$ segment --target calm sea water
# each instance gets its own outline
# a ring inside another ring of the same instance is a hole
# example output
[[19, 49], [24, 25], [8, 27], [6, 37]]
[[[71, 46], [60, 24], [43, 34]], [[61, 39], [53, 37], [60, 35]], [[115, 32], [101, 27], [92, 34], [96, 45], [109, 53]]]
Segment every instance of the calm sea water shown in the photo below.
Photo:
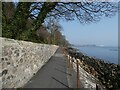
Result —
[[81, 46], [79, 47], [75, 47], [81, 51], [79, 52], [81, 52], [89, 56], [104, 60], [106, 62], [108, 62], [118, 64], [118, 48], [116, 47], [97, 47], [83, 46], [85, 47]]

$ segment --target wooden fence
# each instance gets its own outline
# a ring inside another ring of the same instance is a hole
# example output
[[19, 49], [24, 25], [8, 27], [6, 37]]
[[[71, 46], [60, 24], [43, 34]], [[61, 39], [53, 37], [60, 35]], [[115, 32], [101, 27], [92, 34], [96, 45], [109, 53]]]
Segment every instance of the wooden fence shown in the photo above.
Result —
[[[69, 53], [65, 51], [65, 48], [62, 49], [62, 50], [65, 56], [65, 57], [68, 61], [68, 66], [69, 68], [73, 68], [73, 64], [77, 65], [76, 66], [77, 76], [76, 75], [77, 81], [76, 80], [77, 83], [77, 90], [80, 90], [80, 68], [79, 70], [80, 64], [80, 59], [74, 58], [76, 57], [72, 57], [68, 54]], [[102, 90], [100, 89], [98, 84], [96, 84], [96, 90]]]

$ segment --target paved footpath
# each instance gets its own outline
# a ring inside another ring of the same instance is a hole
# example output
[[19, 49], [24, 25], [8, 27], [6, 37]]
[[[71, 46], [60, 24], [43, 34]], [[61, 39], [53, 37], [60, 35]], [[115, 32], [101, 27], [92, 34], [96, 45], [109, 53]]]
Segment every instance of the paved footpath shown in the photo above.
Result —
[[67, 67], [66, 65], [66, 61], [60, 49], [60, 47], [56, 52], [46, 64], [37, 72], [35, 76], [33, 76], [29, 82], [23, 87], [26, 88], [69, 88], [68, 83], [67, 77], [68, 75], [71, 76], [70, 74], [66, 72]]

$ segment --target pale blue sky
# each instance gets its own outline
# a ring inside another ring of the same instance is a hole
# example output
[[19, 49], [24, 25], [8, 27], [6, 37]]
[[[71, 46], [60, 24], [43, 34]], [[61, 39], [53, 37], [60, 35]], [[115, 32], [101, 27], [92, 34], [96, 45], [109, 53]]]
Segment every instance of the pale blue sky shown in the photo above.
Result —
[[99, 45], [112, 46], [117, 46], [118, 44], [118, 14], [116, 14], [116, 16], [111, 17], [113, 18], [108, 18], [106, 17], [102, 19], [101, 20], [101, 21], [96, 23], [86, 24], [84, 25], [79, 23], [79, 21], [75, 20], [76, 21], [68, 22], [62, 21], [60, 22], [64, 30], [63, 32], [62, 30], [62, 34], [65, 35], [67, 40], [72, 44], [78, 45], [93, 44]]

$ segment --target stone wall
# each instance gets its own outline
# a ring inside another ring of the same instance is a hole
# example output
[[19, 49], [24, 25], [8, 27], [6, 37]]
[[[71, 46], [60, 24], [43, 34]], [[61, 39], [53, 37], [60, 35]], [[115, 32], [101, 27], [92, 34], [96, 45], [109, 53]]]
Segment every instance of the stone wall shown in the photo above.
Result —
[[11, 39], [3, 38], [0, 37], [0, 43], [2, 43], [2, 49], [0, 54], [2, 54], [1, 57], [0, 62], [0, 66], [2, 69], [0, 71], [0, 79], [2, 79], [2, 81], [0, 83], [2, 82], [2, 88], [16, 88], [21, 87], [30, 80], [33, 75], [35, 75], [35, 74], [42, 66], [46, 64], [46, 63], [55, 52], [57, 50], [58, 46], [53, 45], [41, 44], [29, 42], [24, 41], [20, 41]]

